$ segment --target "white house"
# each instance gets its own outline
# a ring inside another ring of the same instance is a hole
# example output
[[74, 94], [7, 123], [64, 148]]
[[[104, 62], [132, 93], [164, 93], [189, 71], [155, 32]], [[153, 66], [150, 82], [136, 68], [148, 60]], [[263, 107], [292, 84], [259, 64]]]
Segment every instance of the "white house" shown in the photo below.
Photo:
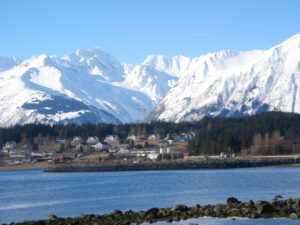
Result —
[[87, 142], [87, 144], [95, 144], [99, 142], [99, 138], [97, 137], [88, 137]]
[[148, 158], [152, 160], [157, 160], [157, 159], [159, 155], [159, 154], [155, 152], [156, 153], [152, 152], [154, 153], [147, 154], [147, 158]]
[[8, 142], [4, 145], [3, 150], [11, 150], [16, 148], [16, 142], [14, 141], [10, 142]]
[[160, 139], [160, 135], [158, 134], [151, 134], [148, 138], [148, 140], [159, 140]]
[[80, 136], [74, 136], [71, 142], [71, 144], [79, 144], [77, 143], [81, 142], [81, 140], [82, 140]]
[[141, 140], [140, 136], [135, 135], [131, 135], [127, 137], [127, 140], [138, 141], [136, 140]]
[[109, 135], [108, 137], [107, 135], [104, 141], [108, 143], [112, 142], [119, 141], [119, 137], [116, 135]]
[[94, 149], [99, 151], [102, 150], [108, 150], [110, 146], [106, 143], [102, 142], [104, 143], [99, 142], [91, 146], [94, 148]]

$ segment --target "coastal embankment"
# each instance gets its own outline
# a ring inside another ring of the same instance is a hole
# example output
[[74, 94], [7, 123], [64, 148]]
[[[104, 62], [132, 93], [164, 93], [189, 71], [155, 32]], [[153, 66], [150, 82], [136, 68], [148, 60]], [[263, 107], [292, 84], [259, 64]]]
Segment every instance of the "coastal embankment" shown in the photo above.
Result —
[[97, 215], [93, 214], [87, 215], [83, 214], [77, 217], [71, 218], [59, 218], [51, 213], [48, 217], [48, 220], [30, 221], [14, 224], [25, 225], [39, 225], [62, 224], [60, 225], [69, 224], [103, 224], [120, 225], [141, 224], [145, 222], [150, 223], [161, 221], [165, 221], [170, 222], [175, 221], [186, 220], [191, 218], [210, 217], [226, 218], [229, 217], [243, 217], [255, 219], [256, 218], [285, 218], [300, 219], [300, 199], [294, 199], [278, 200], [282, 196], [278, 195], [273, 201], [259, 201], [255, 202], [251, 201], [246, 202], [242, 202], [235, 198], [234, 197], [228, 198], [225, 204], [207, 205], [204, 206], [198, 205], [191, 207], [183, 205], [179, 205], [169, 208], [152, 208], [148, 210], [135, 212], [130, 210], [123, 212], [116, 209], [111, 214]]
[[135, 163], [116, 163], [104, 164], [100, 163], [96, 164], [58, 164], [50, 166], [43, 171], [45, 172], [100, 172], [123, 171], [136, 171], [159, 170], [179, 170], [202, 169], [219, 169], [236, 168], [259, 167], [273, 166], [290, 165], [300, 164], [300, 158], [285, 158], [283, 159], [268, 159], [254, 160], [232, 159], [210, 159], [194, 161], [185, 161], [157, 162]]

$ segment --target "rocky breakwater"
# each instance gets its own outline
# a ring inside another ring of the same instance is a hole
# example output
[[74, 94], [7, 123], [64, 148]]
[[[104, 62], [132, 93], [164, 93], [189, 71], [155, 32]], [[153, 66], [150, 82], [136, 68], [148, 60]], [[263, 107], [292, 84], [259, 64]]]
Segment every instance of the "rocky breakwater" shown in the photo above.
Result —
[[286, 165], [291, 164], [300, 163], [300, 159], [290, 158], [286, 158], [282, 159], [275, 159], [253, 160], [227, 159], [213, 159], [193, 161], [184, 161], [158, 162], [136, 163], [128, 163], [92, 164], [59, 164], [51, 166], [44, 170], [46, 172], [97, 172], [120, 171], [129, 171], [162, 170], [174, 170], [197, 169], [216, 169], [237, 168], [254, 167], [273, 166]]
[[208, 205], [203, 206], [199, 205], [191, 207], [179, 205], [169, 208], [154, 208], [144, 211], [140, 211], [134, 212], [130, 210], [123, 212], [119, 210], [114, 210], [111, 214], [99, 215], [80, 215], [79, 217], [69, 218], [59, 218], [52, 214], [50, 214], [48, 220], [31, 221], [15, 224], [29, 225], [72, 224], [91, 224], [129, 225], [133, 223], [138, 224], [146, 222], [151, 223], [161, 221], [165, 221], [169, 222], [182, 220], [186, 220], [191, 218], [208, 217], [217, 217], [221, 218], [232, 217], [245, 217], [254, 219], [257, 218], [287, 218], [300, 219], [300, 199], [293, 199], [281, 200], [275, 199], [269, 202], [265, 201], [260, 201], [254, 202], [250, 200], [249, 202], [242, 202], [235, 198], [232, 197], [227, 199], [226, 204]]

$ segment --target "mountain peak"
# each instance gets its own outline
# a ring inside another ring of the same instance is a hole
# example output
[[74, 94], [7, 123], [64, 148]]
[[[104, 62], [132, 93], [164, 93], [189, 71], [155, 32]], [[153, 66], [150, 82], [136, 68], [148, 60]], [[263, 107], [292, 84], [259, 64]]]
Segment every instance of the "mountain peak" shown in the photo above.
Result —
[[117, 62], [117, 60], [110, 54], [103, 51], [99, 48], [97, 47], [93, 47], [95, 48], [85, 49], [79, 49], [74, 52], [71, 52], [61, 58], [68, 61], [69, 61], [74, 64], [81, 63], [79, 62], [90, 60], [97, 59], [101, 61], [110, 61]]

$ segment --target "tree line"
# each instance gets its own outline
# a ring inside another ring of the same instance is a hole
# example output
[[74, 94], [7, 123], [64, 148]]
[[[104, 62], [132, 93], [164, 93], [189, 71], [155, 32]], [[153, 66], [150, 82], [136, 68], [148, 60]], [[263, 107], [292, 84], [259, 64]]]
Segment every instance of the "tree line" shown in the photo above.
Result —
[[[47, 137], [51, 140], [58, 139], [70, 139], [76, 136], [80, 136], [84, 138], [91, 136], [96, 136], [100, 138], [104, 138], [108, 135], [118, 135], [121, 139], [125, 139], [130, 134], [142, 135], [159, 134], [162, 138], [175, 133], [179, 134], [184, 132], [197, 131], [198, 137], [190, 141], [188, 147], [189, 153], [194, 155], [199, 154], [216, 154], [222, 152], [234, 152], [239, 153], [244, 149], [248, 149], [253, 145], [264, 147], [276, 145], [283, 145], [277, 147], [281, 152], [285, 144], [298, 143], [300, 138], [300, 115], [294, 113], [272, 112], [267, 112], [252, 116], [237, 118], [216, 118], [206, 117], [199, 121], [175, 123], [171, 122], [166, 122], [136, 123], [116, 125], [110, 124], [88, 124], [78, 125], [74, 124], [64, 125], [56, 125], [34, 124], [18, 125], [5, 128], [0, 128], [0, 144], [4, 144], [8, 141], [16, 141], [17, 143], [23, 140], [32, 140], [38, 137]], [[282, 144], [283, 141], [289, 141], [289, 143]]]
[[48, 137], [50, 140], [58, 138], [61, 139], [70, 139], [76, 136], [80, 136], [85, 139], [91, 136], [96, 136], [100, 138], [104, 138], [108, 135], [118, 135], [121, 139], [125, 139], [129, 135], [133, 134], [142, 136], [143, 135], [158, 134], [162, 137], [164, 137], [168, 134], [187, 132], [198, 129], [198, 123], [189, 123], [187, 122], [183, 123], [161, 122], [154, 122], [150, 123], [136, 123], [116, 125], [112, 124], [87, 124], [79, 125], [75, 124], [63, 125], [55, 125], [35, 124], [17, 125], [7, 128], [0, 128], [0, 144], [4, 144], [8, 141], [16, 141], [17, 143], [24, 139], [31, 140], [37, 137]]
[[[189, 142], [188, 149], [189, 153], [193, 155], [204, 154], [217, 154], [221, 152], [230, 153], [240, 153], [244, 150], [256, 154], [279, 154], [290, 153], [295, 150], [293, 145], [299, 143], [300, 143], [300, 114], [277, 112], [267, 112], [252, 116], [237, 118], [205, 118], [200, 122], [199, 133], [198, 137]], [[300, 150], [300, 146], [298, 146], [298, 153]]]

